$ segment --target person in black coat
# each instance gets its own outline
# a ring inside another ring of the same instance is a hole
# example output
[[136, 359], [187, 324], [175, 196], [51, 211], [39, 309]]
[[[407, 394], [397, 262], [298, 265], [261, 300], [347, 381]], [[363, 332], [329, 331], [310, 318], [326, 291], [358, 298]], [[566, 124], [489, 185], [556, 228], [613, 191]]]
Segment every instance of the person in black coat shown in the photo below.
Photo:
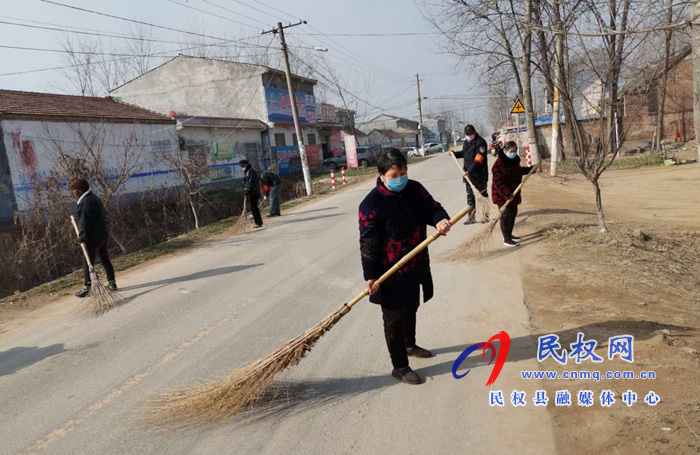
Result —
[[263, 185], [264, 197], [270, 199], [270, 207], [269, 216], [273, 217], [276, 216], [281, 216], [280, 203], [279, 196], [282, 184], [282, 180], [273, 170], [273, 165], [269, 169], [261, 174], [261, 181]]
[[[466, 187], [468, 205], [472, 207], [476, 207], [476, 199], [472, 188], [469, 182], [471, 182], [483, 197], [488, 197], [487, 189], [488, 181], [488, 161], [487, 157], [488, 145], [486, 141], [478, 134], [473, 125], [466, 125], [465, 130], [466, 139], [463, 145], [463, 157], [464, 163], [463, 168]], [[475, 216], [476, 212], [474, 209], [469, 215], [465, 223], [470, 224], [475, 222]]]
[[[91, 264], [98, 256], [106, 272], [108, 283], [108, 290], [117, 291], [114, 269], [109, 257], [107, 245], [108, 237], [108, 227], [105, 208], [100, 198], [90, 190], [88, 182], [84, 179], [73, 178], [67, 184], [68, 188], [73, 196], [78, 198], [77, 207], [77, 221], [79, 232], [79, 241], [85, 245]], [[75, 294], [78, 297], [83, 298], [89, 294], [91, 286], [91, 278], [88, 263], [84, 259], [84, 288]]]
[[513, 197], [513, 201], [508, 205], [500, 219], [500, 225], [504, 240], [504, 246], [513, 247], [519, 246], [519, 237], [512, 234], [518, 211], [518, 207], [522, 200], [522, 194], [521, 192], [514, 196], [515, 191], [522, 181], [523, 177], [533, 170], [531, 166], [523, 167], [520, 163], [521, 160], [518, 153], [518, 147], [515, 142], [509, 141], [504, 145], [503, 149], [498, 151], [498, 158], [492, 167], [493, 178], [492, 193], [493, 201], [500, 209]]
[[245, 195], [254, 219], [256, 227], [262, 227], [263, 223], [258, 204], [261, 196], [260, 179], [258, 172], [252, 167], [247, 159], [243, 159], [239, 161], [240, 167], [244, 169], [244, 177]]
[[392, 376], [403, 382], [414, 384], [421, 383], [421, 378], [409, 367], [408, 356], [433, 357], [431, 352], [416, 345], [415, 335], [416, 313], [419, 306], [421, 286], [423, 290], [423, 301], [427, 302], [433, 295], [433, 285], [427, 248], [410, 261], [378, 287], [374, 282], [427, 237], [426, 230], [427, 225], [434, 226], [444, 236], [450, 229], [449, 216], [420, 183], [408, 179], [406, 158], [397, 150], [391, 150], [384, 153], [378, 161], [379, 175], [374, 189], [365, 197], [359, 208], [360, 249], [364, 277], [371, 302], [381, 305], [383, 315], [385, 338], [393, 366]]

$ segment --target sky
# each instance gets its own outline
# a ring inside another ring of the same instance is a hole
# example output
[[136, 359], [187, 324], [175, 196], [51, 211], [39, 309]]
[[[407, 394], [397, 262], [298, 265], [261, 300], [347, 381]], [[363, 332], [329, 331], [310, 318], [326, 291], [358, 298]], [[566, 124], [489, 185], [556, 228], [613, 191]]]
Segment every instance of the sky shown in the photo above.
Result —
[[[421, 76], [422, 97], [440, 96], [440, 100], [424, 99], [424, 113], [440, 109], [455, 110], [457, 121], [489, 125], [484, 100], [460, 100], [455, 97], [485, 92], [476, 82], [478, 76], [456, 68], [457, 57], [443, 53], [437, 35], [401, 36], [331, 36], [344, 33], [434, 33], [414, 2], [409, 0], [266, 0], [262, 3], [252, 0], [54, 0], [61, 3], [177, 29], [192, 30], [193, 24], [198, 24], [198, 32], [217, 37], [245, 37], [258, 35], [267, 23], [270, 29], [279, 21], [296, 22], [301, 18], [309, 23], [288, 30], [287, 39], [289, 45], [318, 46], [328, 49], [327, 58], [334, 66], [347, 90], [363, 100], [356, 102], [373, 115], [380, 108], [390, 114], [409, 117], [417, 117], [415, 76], [418, 72]], [[109, 33], [124, 33], [131, 24], [120, 20], [78, 11], [36, 0], [2, 0], [3, 7], [0, 11], [0, 21], [58, 28], [82, 27]], [[27, 28], [0, 23], [0, 45], [7, 46], [58, 49], [63, 32]], [[18, 72], [65, 65], [58, 53], [0, 48], [3, 64], [0, 73]], [[0, 89], [50, 92], [55, 92], [62, 81], [60, 72], [56, 70], [16, 75], [0, 75]], [[174, 31], [155, 29], [153, 33], [156, 39], [178, 41], [187, 36]], [[165, 44], [166, 49], [175, 49], [183, 46], [175, 44]], [[272, 52], [280, 52], [275, 44]], [[369, 89], [364, 81], [371, 80]]]

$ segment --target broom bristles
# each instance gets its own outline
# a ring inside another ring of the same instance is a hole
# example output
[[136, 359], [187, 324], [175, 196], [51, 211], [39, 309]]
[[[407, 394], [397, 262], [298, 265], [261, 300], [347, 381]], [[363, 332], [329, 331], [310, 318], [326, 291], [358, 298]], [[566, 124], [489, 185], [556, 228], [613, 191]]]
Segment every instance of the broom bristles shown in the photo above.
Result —
[[454, 250], [444, 256], [446, 260], [461, 261], [468, 259], [478, 259], [484, 257], [492, 249], [493, 243], [492, 239], [496, 228], [500, 220], [500, 213], [478, 232], [467, 240], [458, 245]]
[[278, 373], [299, 363], [321, 337], [335, 325], [350, 309], [346, 304], [319, 323], [299, 336], [289, 341], [266, 357], [256, 361], [245, 367], [235, 371], [230, 375], [216, 381], [201, 383], [194, 386], [168, 392], [157, 397], [143, 420], [148, 423], [181, 427], [210, 423], [226, 418], [253, 404], [264, 392]]
[[232, 228], [232, 234], [237, 235], [245, 233], [252, 229], [252, 224], [248, 218], [247, 202], [244, 199], [243, 209], [241, 214], [236, 222]]
[[90, 292], [88, 296], [87, 304], [82, 308], [82, 312], [96, 317], [100, 316], [121, 305], [125, 301], [118, 293], [110, 291], [101, 281], [94, 269], [91, 273], [91, 281]]

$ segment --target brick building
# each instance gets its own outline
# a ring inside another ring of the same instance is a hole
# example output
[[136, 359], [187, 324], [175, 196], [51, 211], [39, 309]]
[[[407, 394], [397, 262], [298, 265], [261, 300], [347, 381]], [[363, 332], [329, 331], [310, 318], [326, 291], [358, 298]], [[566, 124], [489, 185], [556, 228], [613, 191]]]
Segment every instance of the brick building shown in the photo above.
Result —
[[[653, 139], [658, 113], [664, 72], [663, 61], [634, 76], [623, 88], [622, 98], [623, 106], [623, 118], [624, 126], [627, 132], [626, 139], [630, 141], [649, 141]], [[669, 62], [669, 69], [664, 110], [664, 133], [662, 139], [673, 140], [677, 131], [680, 131], [683, 141], [695, 138], [693, 119], [693, 86], [691, 50], [691, 46], [688, 45], [672, 56]]]

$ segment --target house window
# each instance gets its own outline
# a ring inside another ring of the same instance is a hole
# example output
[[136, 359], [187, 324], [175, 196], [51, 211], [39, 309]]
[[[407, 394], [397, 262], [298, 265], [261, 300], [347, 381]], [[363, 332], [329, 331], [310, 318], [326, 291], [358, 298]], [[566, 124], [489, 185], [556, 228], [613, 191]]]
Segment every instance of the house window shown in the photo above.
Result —
[[295, 133], [292, 133], [293, 145], [294, 146], [298, 146], [298, 142], [297, 137]]
[[309, 133], [307, 136], [307, 141], [308, 145], [316, 145], [316, 137], [315, 133]]
[[286, 145], [286, 141], [285, 134], [283, 133], [275, 133], [274, 137], [275, 141], [275, 146], [278, 147], [285, 147]]

